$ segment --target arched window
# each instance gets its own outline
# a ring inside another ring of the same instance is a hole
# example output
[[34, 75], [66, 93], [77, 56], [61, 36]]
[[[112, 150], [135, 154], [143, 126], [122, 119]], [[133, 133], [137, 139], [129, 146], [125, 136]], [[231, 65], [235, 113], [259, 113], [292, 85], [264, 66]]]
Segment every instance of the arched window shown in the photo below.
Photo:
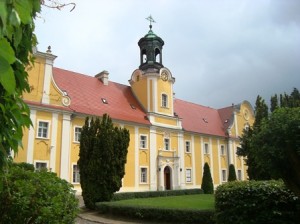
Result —
[[157, 47], [155, 50], [155, 62], [157, 62], [161, 63], [161, 53], [159, 49]]
[[147, 62], [147, 54], [146, 49], [143, 49], [141, 52], [141, 64], [143, 64]]
[[168, 98], [167, 94], [162, 94], [162, 105], [161, 103], [162, 107], [167, 107], [168, 105]]

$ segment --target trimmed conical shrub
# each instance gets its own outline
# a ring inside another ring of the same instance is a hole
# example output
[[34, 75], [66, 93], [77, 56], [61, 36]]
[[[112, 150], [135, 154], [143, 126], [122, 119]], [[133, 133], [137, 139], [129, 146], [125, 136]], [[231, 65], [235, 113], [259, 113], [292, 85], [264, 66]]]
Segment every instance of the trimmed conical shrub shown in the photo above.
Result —
[[235, 168], [233, 164], [230, 164], [229, 167], [229, 169], [228, 182], [237, 180]]
[[204, 169], [203, 174], [202, 183], [201, 187], [205, 195], [206, 194], [213, 194], [214, 192], [213, 182], [211, 174], [209, 165], [207, 164], [209, 163], [205, 163], [204, 166], [203, 171]]

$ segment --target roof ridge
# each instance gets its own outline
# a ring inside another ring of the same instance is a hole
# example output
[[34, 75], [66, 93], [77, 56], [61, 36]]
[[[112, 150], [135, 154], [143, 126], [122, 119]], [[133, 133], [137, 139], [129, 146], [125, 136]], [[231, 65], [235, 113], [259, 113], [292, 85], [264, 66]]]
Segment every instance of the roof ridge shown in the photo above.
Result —
[[209, 109], [218, 110], [218, 109], [212, 107], [199, 104], [194, 102], [189, 102], [191, 101], [184, 100], [177, 98], [174, 100], [179, 100], [187, 103], [192, 104], [199, 106], [204, 107]]
[[[62, 70], [66, 72], [70, 72], [77, 75], [81, 75], [89, 78], [94, 78], [98, 79], [97, 78], [91, 75], [86, 74], [73, 71], [57, 67], [52, 67], [55, 69], [57, 69]], [[131, 87], [128, 85], [120, 83], [110, 80], [109, 81], [109, 82], [119, 85], [127, 87]]]

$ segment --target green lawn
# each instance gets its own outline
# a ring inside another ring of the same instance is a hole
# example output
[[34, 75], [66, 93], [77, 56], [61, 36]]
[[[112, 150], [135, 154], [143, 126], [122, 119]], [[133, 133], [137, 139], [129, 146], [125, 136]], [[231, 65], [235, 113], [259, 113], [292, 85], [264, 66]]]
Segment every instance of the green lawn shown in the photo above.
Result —
[[148, 198], [134, 199], [124, 200], [112, 202], [110, 202], [114, 204], [127, 205], [141, 206], [158, 207], [169, 208], [190, 209], [214, 209], [214, 195], [206, 194], [198, 194], [194, 195], [186, 195], [178, 196], [160, 197]]

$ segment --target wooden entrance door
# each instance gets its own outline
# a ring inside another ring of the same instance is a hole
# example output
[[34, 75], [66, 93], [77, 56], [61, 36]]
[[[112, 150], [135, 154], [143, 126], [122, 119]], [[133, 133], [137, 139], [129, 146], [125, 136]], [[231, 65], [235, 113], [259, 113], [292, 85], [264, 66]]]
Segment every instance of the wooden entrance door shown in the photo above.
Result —
[[171, 190], [171, 170], [169, 166], [166, 166], [164, 169], [164, 178], [165, 190]]

